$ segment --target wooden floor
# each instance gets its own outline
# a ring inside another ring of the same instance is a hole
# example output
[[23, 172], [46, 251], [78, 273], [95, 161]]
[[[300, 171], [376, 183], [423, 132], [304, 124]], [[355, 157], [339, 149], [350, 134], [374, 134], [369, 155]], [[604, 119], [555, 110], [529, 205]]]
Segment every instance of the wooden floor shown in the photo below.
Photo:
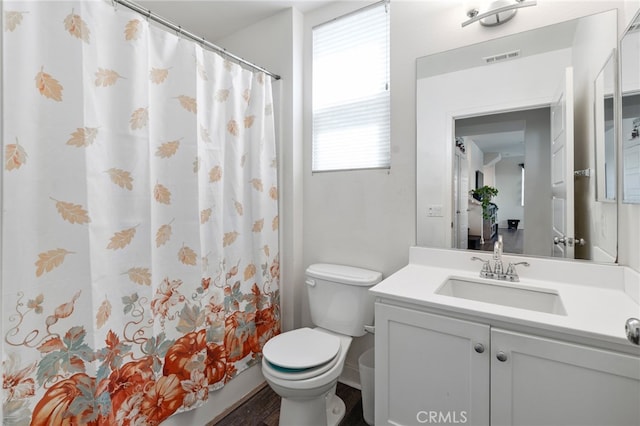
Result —
[[[280, 398], [269, 386], [265, 386], [246, 402], [237, 408], [219, 422], [209, 425], [226, 426], [277, 426], [279, 419]], [[361, 396], [360, 391], [338, 382], [336, 393], [345, 402], [346, 408], [346, 413], [344, 418], [340, 424], [342, 426], [367, 426], [363, 419]]]

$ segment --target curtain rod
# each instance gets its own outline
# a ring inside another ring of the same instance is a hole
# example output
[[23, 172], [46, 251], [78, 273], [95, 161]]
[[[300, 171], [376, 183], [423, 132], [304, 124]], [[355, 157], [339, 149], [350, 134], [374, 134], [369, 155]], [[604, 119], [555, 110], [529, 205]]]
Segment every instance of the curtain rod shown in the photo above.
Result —
[[229, 52], [225, 49], [218, 46], [208, 41], [203, 37], [198, 36], [184, 29], [180, 26], [173, 23], [149, 10], [144, 8], [138, 4], [128, 0], [110, 0], [114, 3], [120, 4], [158, 23], [167, 27], [181, 35], [186, 37], [214, 51], [231, 58], [255, 70], [265, 73], [276, 80], [281, 80], [280, 76], [271, 72], [240, 57]]

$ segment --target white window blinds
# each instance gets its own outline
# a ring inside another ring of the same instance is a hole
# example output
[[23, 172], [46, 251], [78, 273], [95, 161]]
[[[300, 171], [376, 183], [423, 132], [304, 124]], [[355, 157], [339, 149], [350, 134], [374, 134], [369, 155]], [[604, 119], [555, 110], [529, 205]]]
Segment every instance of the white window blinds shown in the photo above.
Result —
[[390, 168], [390, 105], [389, 82], [389, 33], [388, 2], [384, 1], [313, 28], [313, 71], [312, 104], [313, 124], [312, 171], [321, 171], [384, 168]]

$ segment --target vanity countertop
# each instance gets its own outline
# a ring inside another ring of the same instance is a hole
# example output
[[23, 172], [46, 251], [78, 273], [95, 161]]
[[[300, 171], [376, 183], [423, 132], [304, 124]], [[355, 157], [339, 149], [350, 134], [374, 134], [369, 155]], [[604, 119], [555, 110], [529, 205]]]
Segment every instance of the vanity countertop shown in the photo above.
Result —
[[519, 265], [520, 283], [503, 283], [507, 286], [511, 285], [543, 289], [559, 293], [567, 315], [547, 313], [437, 294], [437, 290], [450, 277], [475, 280], [484, 280], [478, 276], [482, 263], [470, 261], [471, 255], [489, 259], [493, 253], [411, 247], [409, 264], [373, 287], [371, 291], [376, 297], [453, 313], [460, 316], [485, 319], [491, 322], [519, 327], [540, 329], [549, 332], [612, 344], [631, 352], [640, 354], [640, 347], [632, 345], [626, 338], [624, 326], [629, 317], [640, 317], [640, 307], [638, 294], [640, 290], [640, 274], [624, 266], [562, 261], [550, 259], [513, 256], [502, 256], [505, 267], [510, 262], [527, 261], [531, 266], [527, 268]]

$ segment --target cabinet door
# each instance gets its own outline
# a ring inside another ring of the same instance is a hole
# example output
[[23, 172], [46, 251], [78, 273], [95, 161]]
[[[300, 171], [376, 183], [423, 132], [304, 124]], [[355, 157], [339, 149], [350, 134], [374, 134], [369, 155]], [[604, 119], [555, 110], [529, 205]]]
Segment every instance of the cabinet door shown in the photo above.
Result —
[[388, 305], [376, 302], [375, 375], [375, 421], [376, 425], [402, 425], [467, 423], [474, 425], [489, 425], [489, 330], [488, 326]]
[[640, 358], [614, 352], [496, 329], [491, 329], [492, 350], [491, 373], [491, 425], [548, 425], [552, 426], [573, 425], [596, 425], [621, 426], [640, 425]]

